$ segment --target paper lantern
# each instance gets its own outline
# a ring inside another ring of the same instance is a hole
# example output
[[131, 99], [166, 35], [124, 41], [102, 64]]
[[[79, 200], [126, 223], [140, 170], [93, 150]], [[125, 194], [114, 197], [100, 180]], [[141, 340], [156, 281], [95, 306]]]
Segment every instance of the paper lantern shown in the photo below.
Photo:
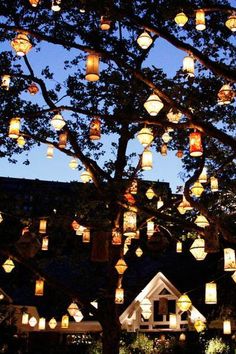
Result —
[[39, 225], [39, 233], [44, 234], [46, 233], [47, 223], [47, 219], [43, 219], [45, 218], [41, 219], [40, 218]]
[[66, 329], [69, 327], [69, 316], [66, 314], [62, 316], [61, 324], [61, 328]]
[[10, 86], [10, 75], [2, 75], [1, 80], [2, 80], [1, 82], [1, 86], [4, 90], [8, 91]]
[[176, 155], [178, 158], [182, 158], [183, 156], [183, 151], [182, 150], [178, 150], [176, 153]]
[[29, 1], [32, 6], [33, 7], [37, 7], [38, 3], [39, 5], [40, 0], [29, 0]]
[[9, 257], [3, 264], [2, 266], [4, 270], [6, 273], [10, 273], [15, 267], [14, 263]]
[[50, 159], [53, 158], [54, 152], [54, 146], [50, 144], [50, 145], [47, 146], [47, 150], [46, 157]]
[[143, 253], [142, 249], [139, 247], [138, 247], [135, 252], [135, 253], [137, 257], [141, 257]]
[[155, 224], [152, 220], [148, 220], [147, 223], [147, 236], [151, 237], [154, 233], [155, 225]]
[[203, 169], [198, 179], [199, 182], [202, 183], [207, 183], [207, 168], [205, 167], [203, 167]]
[[74, 158], [73, 157], [69, 163], [69, 167], [73, 170], [77, 169], [78, 165], [78, 163], [77, 159]]
[[61, 10], [61, 5], [60, 7], [61, 3], [61, 0], [52, 0], [51, 10], [55, 12], [57, 12]]
[[203, 152], [203, 149], [201, 139], [201, 133], [199, 132], [193, 132], [189, 134], [190, 148], [190, 156], [194, 157], [198, 157], [202, 156]]
[[126, 270], [128, 267], [124, 259], [120, 258], [117, 262], [115, 266], [116, 270], [117, 270], [118, 274], [123, 275]]
[[205, 286], [205, 304], [217, 304], [217, 284], [213, 282], [209, 283], [206, 283]]
[[82, 321], [83, 317], [84, 317], [81, 311], [79, 310], [78, 309], [73, 317], [76, 323], [77, 322], [78, 323]]
[[179, 341], [183, 342], [186, 341], [186, 335], [183, 333], [181, 333], [179, 337]]
[[99, 140], [101, 137], [101, 122], [99, 118], [95, 118], [91, 121], [90, 125], [90, 129], [89, 136], [90, 140]]
[[218, 104], [221, 105], [225, 105], [229, 104], [233, 101], [235, 94], [235, 93], [229, 84], [224, 84], [219, 91], [217, 97], [218, 95]]
[[127, 210], [129, 211], [125, 211], [123, 217], [123, 232], [124, 236], [133, 237], [135, 237], [137, 228], [137, 212], [134, 210]]
[[136, 195], [138, 190], [138, 181], [135, 179], [134, 179], [131, 184], [131, 185], [129, 189], [129, 193], [130, 193], [134, 195]]
[[207, 253], [205, 251], [205, 240], [201, 238], [196, 238], [190, 248], [190, 251], [197, 261], [201, 261], [204, 260], [207, 255]]
[[82, 172], [80, 176], [81, 179], [83, 183], [87, 183], [91, 181], [92, 180], [92, 176], [89, 170], [86, 170]]
[[19, 136], [17, 139], [17, 145], [21, 148], [23, 148], [26, 142], [23, 136]]
[[71, 317], [72, 315], [72, 317], [75, 316], [76, 312], [77, 311], [79, 310], [78, 305], [74, 302], [73, 302], [68, 306], [67, 310]]
[[167, 113], [167, 117], [170, 122], [175, 123], [177, 124], [182, 116], [182, 114], [179, 110], [175, 110], [171, 108], [169, 112]]
[[235, 271], [232, 276], [231, 276], [234, 282], [236, 283], [236, 271]]
[[156, 116], [160, 111], [162, 109], [164, 105], [158, 95], [154, 94], [151, 94], [144, 104], [144, 106], [148, 113], [152, 116]]
[[206, 329], [206, 325], [202, 320], [198, 319], [194, 322], [194, 327], [198, 333], [199, 333], [205, 330]]
[[129, 250], [128, 246], [125, 242], [124, 244], [123, 251], [123, 255], [125, 255]]
[[209, 224], [209, 223], [205, 216], [201, 215], [198, 215], [194, 222], [198, 227], [204, 228], [210, 225]]
[[140, 305], [141, 311], [141, 313], [144, 318], [144, 319], [148, 319], [150, 318], [152, 314], [152, 309], [151, 311], [152, 305], [151, 301], [147, 298], [145, 298], [141, 301]]
[[46, 237], [43, 237], [42, 241], [41, 250], [46, 251], [48, 250], [49, 240], [48, 236], [44, 236]]
[[216, 177], [212, 176], [210, 179], [210, 183], [211, 191], [213, 192], [217, 192], [218, 190], [218, 179]]
[[50, 328], [51, 329], [55, 329], [57, 325], [57, 322], [55, 318], [53, 318], [55, 317], [51, 318], [49, 322], [48, 323], [48, 324]]
[[22, 325], [28, 325], [29, 319], [29, 314], [25, 312], [23, 312], [22, 316], [22, 320], [21, 321]]
[[44, 294], [44, 280], [42, 279], [38, 279], [37, 281], [36, 279], [35, 288], [35, 296], [43, 296]]
[[160, 209], [164, 204], [164, 203], [161, 197], [159, 197], [159, 200], [157, 202], [157, 209]]
[[111, 21], [106, 17], [105, 16], [101, 16], [100, 25], [101, 30], [105, 30], [103, 31], [109, 30], [111, 25]]
[[147, 170], [151, 170], [152, 168], [153, 158], [152, 153], [149, 149], [145, 149], [142, 155], [141, 164], [141, 169], [147, 171]]
[[141, 129], [137, 134], [137, 138], [141, 144], [145, 147], [148, 147], [146, 146], [150, 145], [154, 138], [153, 134], [151, 129], [147, 128], [146, 129], [145, 127]]
[[177, 327], [177, 318], [176, 314], [169, 314], [169, 328], [172, 329], [176, 329]]
[[3, 220], [2, 213], [0, 211], [0, 224]]
[[9, 132], [8, 136], [13, 139], [17, 139], [19, 137], [20, 131], [20, 119], [19, 117], [15, 117], [10, 120], [9, 131]]
[[182, 201], [177, 208], [180, 213], [180, 214], [184, 214], [187, 211], [189, 211], [193, 209], [193, 208], [190, 203], [186, 200], [185, 196], [183, 195]]
[[26, 34], [22, 33], [20, 33], [11, 41], [11, 45], [14, 50], [15, 50], [17, 55], [19, 56], [23, 56], [25, 55], [31, 50], [32, 46], [32, 45], [29, 40]]
[[196, 29], [200, 31], [205, 30], [206, 27], [205, 22], [205, 14], [204, 10], [200, 9], [196, 11]]
[[176, 244], [176, 253], [182, 253], [182, 242], [180, 241], [179, 240]]
[[65, 125], [66, 123], [63, 118], [61, 114], [57, 113], [59, 114], [57, 114], [52, 118], [51, 122], [50, 122], [54, 129], [57, 131], [61, 130]]
[[29, 322], [28, 322], [30, 326], [31, 327], [35, 327], [38, 321], [37, 320], [33, 315], [29, 320]]
[[89, 54], [87, 57], [86, 68], [86, 72], [85, 79], [92, 82], [95, 81], [99, 80], [99, 56], [96, 54]]
[[178, 306], [180, 310], [184, 312], [189, 310], [191, 308], [192, 304], [192, 303], [190, 299], [187, 294], [182, 294], [184, 295], [181, 295], [177, 301], [177, 306]]
[[233, 32], [235, 32], [236, 30], [236, 15], [231, 15], [233, 16], [229, 16], [225, 23], [226, 26]]
[[191, 188], [192, 195], [193, 195], [198, 198], [200, 197], [204, 190], [204, 189], [201, 183], [197, 181], [196, 181]]
[[175, 17], [174, 19], [178, 26], [182, 27], [187, 23], [188, 19], [188, 17], [182, 12], [180, 13], [178, 13]]
[[40, 319], [39, 317], [38, 329], [41, 330], [45, 330], [46, 324], [46, 319], [42, 317]]
[[184, 56], [183, 63], [183, 72], [187, 74], [190, 77], [194, 77], [194, 58], [191, 56], [186, 56], [185, 58]]
[[162, 156], [166, 156], [167, 154], [168, 148], [167, 147], [167, 143], [166, 145], [165, 143], [161, 145], [161, 151], [160, 151]]
[[165, 144], [166, 143], [167, 143], [172, 139], [168, 132], [167, 131], [161, 136], [163, 137], [161, 137]]
[[152, 200], [155, 195], [155, 193], [151, 187], [150, 186], [146, 192], [146, 197], [150, 200]]
[[122, 236], [121, 232], [115, 229], [113, 229], [112, 232], [112, 245], [121, 245], [122, 243]]
[[58, 146], [60, 149], [64, 149], [66, 147], [67, 143], [67, 139], [68, 133], [66, 132], [61, 132], [59, 135], [59, 141]]
[[139, 46], [143, 49], [145, 49], [149, 48], [149, 47], [152, 43], [153, 42], [152, 38], [147, 31], [143, 31], [145, 32], [141, 33], [139, 37], [137, 38], [137, 42]]
[[90, 241], [90, 230], [89, 228], [85, 228], [83, 231], [82, 238], [82, 242], [85, 243], [89, 243]]
[[231, 321], [229, 320], [224, 320], [223, 323], [223, 334], [231, 334]]
[[231, 248], [225, 248], [224, 251], [224, 270], [227, 271], [236, 271], [236, 263], [235, 254], [235, 250]]
[[76, 235], [79, 236], [83, 236], [84, 230], [87, 228], [81, 225], [79, 225], [79, 226], [76, 230]]
[[115, 304], [123, 304], [124, 302], [124, 289], [122, 288], [117, 288], [115, 292]]
[[28, 88], [28, 92], [32, 95], [33, 95], [37, 94], [39, 90], [38, 86], [34, 83], [30, 84]]

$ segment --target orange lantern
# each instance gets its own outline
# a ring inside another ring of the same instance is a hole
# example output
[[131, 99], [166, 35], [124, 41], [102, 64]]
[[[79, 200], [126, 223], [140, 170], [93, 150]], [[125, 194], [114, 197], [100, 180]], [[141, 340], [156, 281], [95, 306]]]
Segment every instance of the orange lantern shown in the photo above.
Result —
[[111, 21], [106, 17], [105, 16], [101, 16], [100, 25], [101, 30], [105, 30], [103, 31], [109, 30], [111, 25]]
[[35, 296], [43, 296], [44, 294], [44, 279], [38, 279], [37, 281], [36, 279], [35, 288]]
[[121, 232], [115, 229], [113, 229], [112, 232], [112, 245], [121, 245], [122, 243], [122, 237]]
[[19, 137], [20, 131], [20, 118], [18, 117], [14, 118], [13, 117], [10, 121], [9, 132], [8, 136], [13, 139], [17, 139]]
[[162, 156], [166, 156], [167, 154], [168, 148], [167, 147], [167, 143], [166, 145], [165, 143], [161, 145], [161, 151], [160, 151]]
[[183, 151], [182, 150], [178, 150], [176, 153], [176, 155], [178, 158], [182, 158], [183, 156]]
[[32, 95], [33, 95], [37, 94], [39, 90], [38, 86], [34, 83], [30, 84], [28, 88], [28, 92]]
[[37, 5], [38, 5], [40, 0], [29, 0], [29, 1], [32, 6], [33, 7], [37, 7]]
[[89, 134], [90, 140], [99, 140], [101, 137], [101, 122], [99, 118], [97, 117], [96, 117], [91, 121], [90, 126], [90, 130]]
[[189, 137], [190, 143], [190, 156], [194, 157], [198, 157], [202, 156], [203, 152], [203, 149], [201, 139], [201, 133], [196, 131], [197, 132], [194, 132], [190, 133]]
[[64, 149], [66, 147], [67, 143], [67, 139], [68, 133], [66, 132], [61, 132], [59, 135], [59, 141], [58, 146], [60, 149]]
[[197, 9], [196, 16], [196, 29], [200, 31], [203, 30], [205, 30], [206, 26], [205, 21], [205, 14], [204, 10], [200, 9], [198, 11]]
[[15, 50], [17, 55], [19, 56], [23, 56], [25, 55], [31, 50], [32, 46], [32, 45], [29, 40], [26, 34], [22, 33], [20, 33], [11, 41], [11, 45], [14, 50]]
[[229, 84], [224, 84], [219, 91], [217, 95], [218, 97], [218, 104], [221, 105], [225, 105], [229, 104], [233, 101], [235, 94], [234, 90], [233, 90]]
[[123, 304], [124, 302], [124, 289], [122, 288], [117, 288], [115, 294], [115, 304]]
[[86, 69], [86, 77], [85, 75], [86, 80], [91, 81], [95, 81], [99, 80], [99, 56], [96, 54], [90, 54], [87, 56]]

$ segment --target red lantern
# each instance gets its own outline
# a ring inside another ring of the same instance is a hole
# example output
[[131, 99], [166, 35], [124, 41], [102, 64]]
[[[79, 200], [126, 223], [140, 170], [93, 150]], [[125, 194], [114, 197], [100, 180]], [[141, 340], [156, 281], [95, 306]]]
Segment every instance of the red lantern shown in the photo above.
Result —
[[201, 133], [199, 132], [194, 132], [189, 135], [190, 145], [190, 156], [194, 157], [198, 157], [202, 156], [203, 152], [203, 149], [201, 139]]
[[29, 85], [28, 88], [28, 92], [32, 95], [33, 95], [37, 94], [39, 90], [38, 86], [34, 83], [33, 83]]

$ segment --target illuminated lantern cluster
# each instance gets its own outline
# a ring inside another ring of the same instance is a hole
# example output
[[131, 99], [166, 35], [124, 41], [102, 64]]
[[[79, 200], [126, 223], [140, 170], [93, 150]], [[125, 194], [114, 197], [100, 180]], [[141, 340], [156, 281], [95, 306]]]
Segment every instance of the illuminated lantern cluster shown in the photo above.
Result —
[[235, 94], [235, 93], [229, 84], [224, 84], [219, 91], [217, 97], [218, 95], [218, 104], [221, 105], [225, 105], [229, 104], [233, 101]]
[[143, 128], [138, 132], [137, 137], [137, 138], [141, 144], [145, 147], [148, 147], [146, 146], [150, 145], [154, 138], [153, 134], [151, 129], [145, 127]]
[[184, 295], [181, 295], [177, 301], [177, 305], [181, 311], [188, 311], [192, 305], [192, 303], [190, 299], [187, 294], [182, 294]]
[[29, 40], [26, 34], [22, 33], [20, 33], [12, 40], [11, 45], [14, 50], [15, 50], [17, 55], [19, 56], [23, 56], [25, 55], [31, 50], [32, 46], [32, 45]]
[[137, 40], [138, 45], [143, 49], [147, 49], [152, 43], [153, 41], [151, 37], [147, 31], [145, 31], [141, 34], [140, 35]]
[[30, 84], [28, 88], [28, 92], [32, 95], [33, 95], [37, 94], [39, 90], [38, 86], [34, 83]]
[[201, 138], [201, 133], [199, 132], [193, 132], [189, 134], [190, 150], [190, 156], [194, 157], [198, 157], [202, 156], [203, 152], [203, 150]]
[[90, 54], [87, 56], [86, 69], [86, 74], [85, 76], [86, 80], [91, 81], [91, 82], [99, 80], [99, 56], [96, 54]]
[[207, 255], [207, 253], [205, 251], [205, 240], [201, 238], [196, 238], [190, 248], [190, 251], [197, 261], [201, 261], [205, 259]]
[[13, 139], [17, 139], [19, 137], [20, 131], [20, 119], [19, 117], [15, 117], [10, 120], [9, 131], [9, 132], [8, 136]]
[[144, 104], [144, 107], [151, 116], [156, 116], [160, 111], [163, 107], [164, 105], [159, 96], [153, 93], [153, 95], [152, 93]]
[[90, 128], [89, 136], [90, 140], [99, 140], [101, 137], [101, 122], [99, 118], [97, 117], [95, 118], [91, 121]]
[[178, 13], [175, 17], [174, 19], [177, 25], [181, 27], [182, 27], [187, 23], [188, 19], [188, 17], [182, 12], [180, 13]]

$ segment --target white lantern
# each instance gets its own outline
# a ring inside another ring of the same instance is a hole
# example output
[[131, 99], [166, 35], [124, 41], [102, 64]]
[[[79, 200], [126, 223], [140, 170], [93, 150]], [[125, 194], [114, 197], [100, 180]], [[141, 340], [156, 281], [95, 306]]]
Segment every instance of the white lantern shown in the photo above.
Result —
[[75, 312], [79, 310], [78, 305], [74, 302], [72, 302], [67, 309], [67, 310], [71, 317], [72, 315], [72, 317], [77, 313]]
[[137, 257], [141, 257], [143, 253], [142, 249], [139, 247], [138, 247], [135, 252], [135, 253]]
[[182, 242], [180, 241], [179, 240], [176, 244], [176, 252], [178, 253], [182, 253]]
[[30, 318], [28, 324], [29, 322], [30, 327], [35, 327], [37, 323], [37, 320], [34, 316]]
[[212, 176], [211, 178], [210, 176], [210, 183], [211, 191], [213, 192], [217, 192], [218, 190], [218, 179], [216, 177]]
[[203, 169], [198, 179], [199, 182], [202, 183], [207, 183], [207, 168], [205, 167], [203, 167]]
[[67, 314], [62, 316], [61, 324], [61, 328], [66, 329], [69, 327], [69, 317]]
[[141, 166], [142, 170], [146, 170], [145, 171], [153, 169], [152, 168], [153, 158], [152, 153], [149, 149], [145, 149], [142, 155], [141, 164]]
[[49, 240], [48, 236], [44, 236], [46, 237], [43, 237], [42, 241], [41, 250], [46, 251], [48, 250]]
[[2, 78], [1, 86], [4, 90], [8, 91], [10, 86], [10, 75], [2, 75], [1, 80]]
[[182, 117], [182, 113], [178, 110], [173, 110], [172, 107], [168, 113], [167, 112], [167, 117], [170, 122], [175, 123], [177, 124], [181, 118]]
[[205, 22], [205, 14], [204, 10], [200, 9], [198, 11], [197, 9], [196, 16], [196, 29], [200, 31], [205, 30], [206, 27]]
[[19, 136], [17, 139], [17, 143], [20, 148], [23, 148], [26, 142], [23, 136]]
[[144, 104], [144, 106], [148, 113], [152, 116], [156, 116], [163, 107], [164, 105], [158, 95], [157, 95], [153, 93], [153, 95], [152, 93]]
[[51, 124], [56, 131], [58, 131], [62, 129], [65, 125], [66, 123], [63, 118], [61, 114], [57, 113], [59, 114], [57, 114], [52, 118], [51, 123]]
[[177, 327], [177, 318], [176, 314], [169, 314], [169, 328], [172, 329], [176, 329]]
[[206, 283], [205, 286], [205, 304], [217, 304], [217, 284], [214, 282], [210, 282], [212, 283]]
[[83, 183], [87, 183], [91, 181], [92, 180], [92, 176], [90, 172], [87, 170], [86, 170], [82, 172], [80, 176], [81, 179]]
[[164, 143], [168, 143], [172, 138], [167, 131], [162, 135], [162, 141], [163, 139]]
[[164, 203], [161, 197], [159, 197], [159, 200], [157, 202], [157, 209], [160, 209], [164, 204]]
[[61, 0], [52, 0], [51, 10], [55, 12], [57, 12], [61, 10], [61, 5], [60, 7], [61, 3]]
[[55, 318], [53, 318], [55, 317], [51, 318], [48, 324], [50, 328], [51, 329], [55, 329], [57, 325], [57, 322]]
[[39, 319], [38, 328], [40, 330], [45, 330], [46, 324], [46, 319], [42, 317], [42, 318]]
[[141, 301], [140, 306], [142, 315], [144, 318], [145, 319], [149, 319], [152, 313], [151, 307], [152, 309], [152, 304], [150, 300], [147, 298], [145, 298]]
[[223, 334], [231, 334], [231, 321], [229, 320], [224, 320], [223, 323]]
[[77, 321], [77, 323], [82, 321], [83, 317], [84, 317], [81, 311], [79, 310], [77, 310], [74, 316], [73, 316], [76, 323]]
[[52, 145], [48, 145], [47, 150], [47, 152], [46, 157], [50, 159], [53, 158], [54, 152], [54, 146]]
[[198, 227], [204, 228], [209, 226], [209, 223], [205, 216], [201, 215], [198, 215], [194, 222]]
[[25, 312], [22, 314], [22, 322], [21, 320], [22, 325], [28, 325], [29, 319], [29, 314]]
[[190, 251], [197, 261], [201, 261], [204, 260], [207, 255], [207, 253], [205, 251], [205, 240], [201, 238], [196, 238], [190, 248]]
[[194, 58], [191, 56], [186, 56], [183, 60], [183, 71], [188, 74], [189, 77], [194, 77]]
[[151, 129], [147, 128], [143, 127], [145, 128], [142, 128], [139, 132], [138, 131], [137, 138], [141, 144], [145, 147], [146, 147], [151, 144], [151, 141], [152, 143], [154, 137], [152, 132]]
[[143, 49], [147, 49], [152, 43], [153, 41], [151, 37], [148, 32], [144, 31], [137, 39], [137, 42], [139, 46]]
[[224, 270], [227, 271], [236, 271], [236, 263], [235, 254], [235, 250], [231, 248], [225, 248], [224, 251]]
[[148, 220], [147, 223], [147, 236], [150, 237], [154, 234], [155, 223], [151, 220]]
[[77, 159], [74, 158], [73, 157], [69, 163], [69, 167], [74, 170], [77, 169], [78, 165], [78, 163]]

